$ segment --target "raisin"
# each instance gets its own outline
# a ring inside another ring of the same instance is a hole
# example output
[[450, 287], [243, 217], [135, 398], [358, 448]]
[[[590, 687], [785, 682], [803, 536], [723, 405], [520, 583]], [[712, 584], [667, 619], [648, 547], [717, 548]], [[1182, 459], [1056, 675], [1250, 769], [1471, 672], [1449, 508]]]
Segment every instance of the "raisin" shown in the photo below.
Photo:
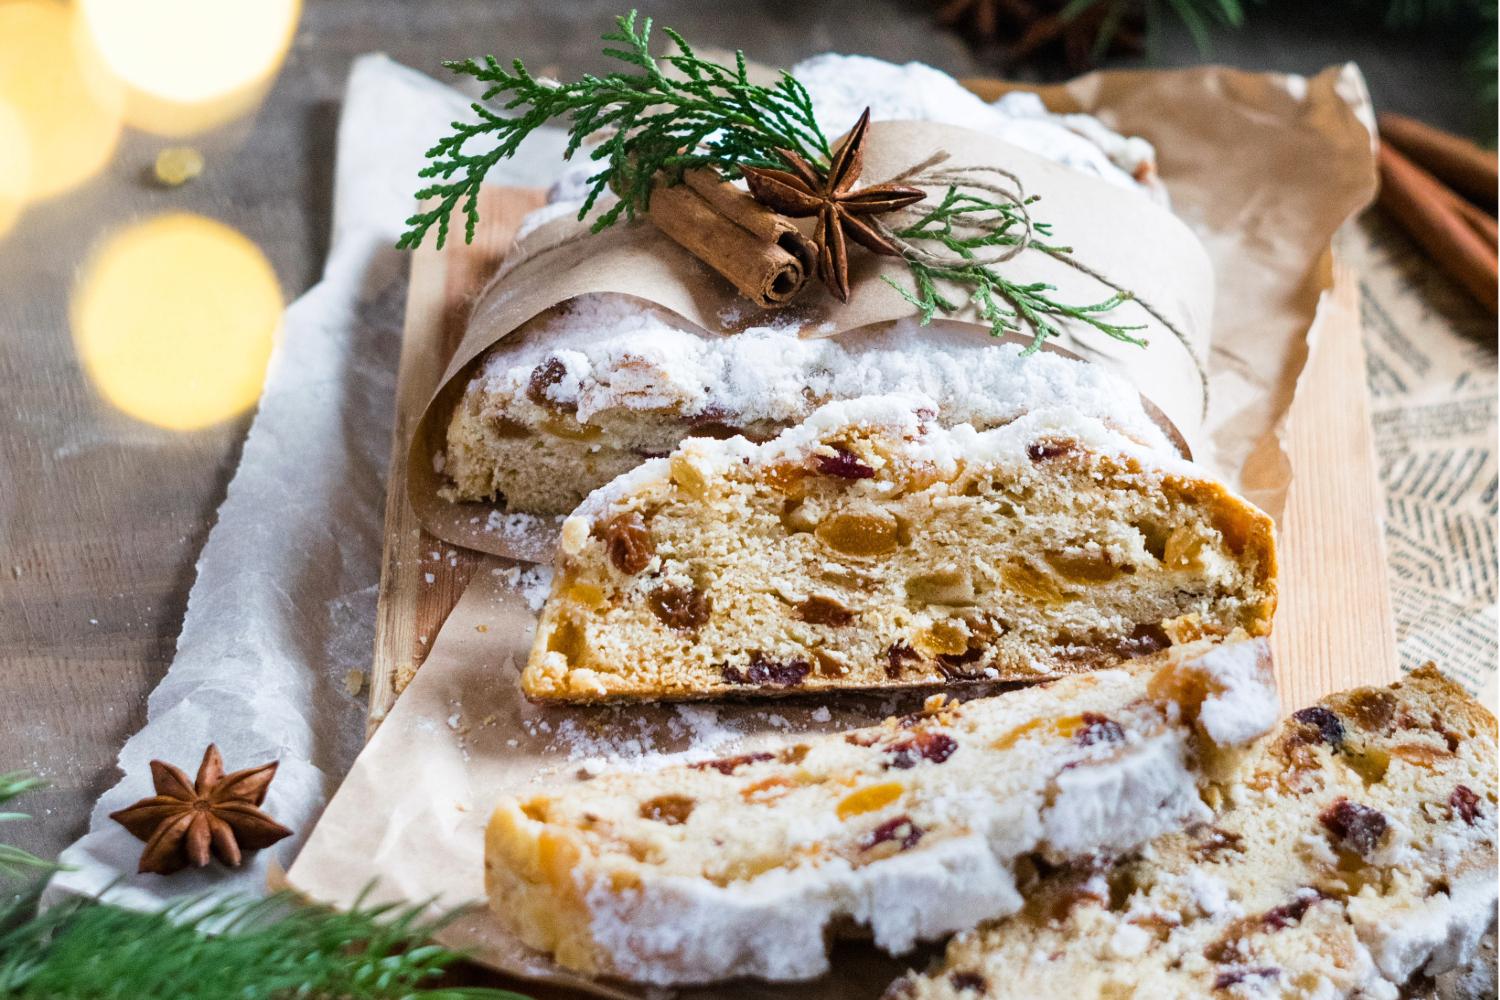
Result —
[[567, 374], [566, 366], [556, 357], [551, 357], [534, 368], [530, 375], [525, 393], [528, 399], [539, 406], [555, 405], [546, 394], [547, 389], [563, 380]]
[[1273, 967], [1257, 967], [1253, 968], [1237, 968], [1219, 974], [1214, 983], [1214, 990], [1226, 990], [1251, 978], [1270, 979], [1278, 978], [1280, 974], [1280, 969]]
[[846, 449], [835, 446], [833, 455], [815, 455], [814, 460], [819, 472], [823, 474], [851, 480], [874, 478], [876, 474], [875, 470]]
[[1028, 457], [1034, 464], [1065, 456], [1072, 453], [1075, 449], [1075, 442], [1070, 440], [1052, 439], [1042, 439], [1029, 444], [1027, 450]]
[[1293, 713], [1294, 720], [1316, 730], [1319, 738], [1336, 750], [1340, 749], [1345, 738], [1345, 728], [1339, 716], [1324, 706], [1313, 706]]
[[1098, 713], [1085, 712], [1082, 716], [1083, 726], [1076, 732], [1074, 740], [1082, 746], [1090, 746], [1100, 743], [1116, 743], [1124, 740], [1124, 733], [1119, 724]]
[[957, 741], [944, 732], [923, 730], [915, 732], [885, 748], [893, 757], [887, 764], [887, 768], [908, 769], [915, 766], [919, 759], [939, 765], [951, 757], [958, 747]]
[[1324, 898], [1320, 892], [1304, 889], [1292, 902], [1269, 910], [1260, 918], [1263, 925], [1270, 930], [1285, 929], [1301, 919], [1312, 905]]
[[1319, 816], [1320, 823], [1339, 840], [1362, 856], [1367, 856], [1377, 849], [1388, 827], [1388, 820], [1379, 810], [1341, 798]]
[[862, 850], [869, 850], [883, 843], [890, 842], [899, 843], [899, 850], [908, 850], [918, 843], [925, 831], [911, 820], [909, 816], [902, 815], [882, 823], [860, 840], [859, 845]]
[[942, 654], [937, 657], [939, 669], [948, 680], [973, 680], [983, 678], [983, 672], [963, 669], [983, 657], [984, 649], [981, 647], [972, 647], [959, 654]]
[[920, 655], [910, 646], [900, 639], [888, 647], [886, 651], [887, 663], [885, 672], [888, 678], [895, 679], [899, 678], [903, 672], [903, 663], [909, 660], [920, 660]]
[[642, 803], [639, 810], [640, 816], [645, 819], [662, 822], [668, 825], [680, 825], [686, 821], [694, 808], [694, 800], [688, 797], [679, 795], [662, 795]]
[[1171, 639], [1159, 623], [1145, 623], [1135, 626], [1129, 635], [1117, 641], [1115, 645], [1116, 656], [1131, 658], [1147, 655], [1167, 648], [1172, 645]]
[[708, 596], [695, 588], [687, 589], [673, 585], [664, 585], [648, 594], [647, 602], [654, 615], [664, 624], [671, 628], [683, 631], [695, 631], [708, 621], [711, 610], [711, 605]]
[[1449, 804], [1456, 815], [1468, 825], [1473, 826], [1479, 814], [1479, 798], [1471, 789], [1460, 783], [1449, 797]]
[[801, 620], [811, 624], [838, 627], [846, 626], [852, 623], [856, 616], [853, 611], [832, 598], [818, 595], [813, 595], [795, 606], [795, 614]]
[[806, 660], [775, 661], [766, 659], [758, 652], [753, 654], [749, 663], [743, 671], [736, 667], [727, 665], [722, 668], [722, 675], [725, 681], [735, 684], [777, 687], [794, 687], [800, 685], [810, 671], [810, 666]]
[[704, 437], [719, 440], [725, 440], [742, 435], [742, 429], [734, 425], [715, 421], [706, 422], [693, 424], [690, 433], [694, 437]]
[[611, 562], [619, 571], [628, 575], [636, 575], [645, 569], [655, 555], [654, 544], [643, 517], [638, 511], [621, 512], [602, 526], [601, 531]]
[[732, 775], [739, 766], [772, 760], [774, 755], [766, 752], [757, 752], [732, 757], [696, 762], [689, 764], [691, 768], [701, 770], [713, 769], [724, 775]]
[[977, 972], [965, 971], [957, 971], [950, 974], [948, 978], [950, 986], [956, 991], [966, 991], [980, 993], [984, 993], [988, 987], [988, 983], [985, 977]]

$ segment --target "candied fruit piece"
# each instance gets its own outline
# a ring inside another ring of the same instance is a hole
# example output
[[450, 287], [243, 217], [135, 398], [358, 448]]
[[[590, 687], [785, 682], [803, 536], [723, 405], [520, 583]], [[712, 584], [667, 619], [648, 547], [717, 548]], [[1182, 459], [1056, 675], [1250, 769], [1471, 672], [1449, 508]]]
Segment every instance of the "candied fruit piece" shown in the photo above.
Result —
[[1388, 820], [1380, 811], [1371, 807], [1352, 802], [1346, 798], [1341, 798], [1319, 816], [1320, 823], [1340, 842], [1363, 857], [1367, 857], [1377, 849], [1388, 828]]
[[1348, 712], [1361, 727], [1373, 732], [1386, 732], [1394, 720], [1397, 705], [1396, 696], [1387, 690], [1361, 689], [1353, 692], [1348, 696]]
[[815, 529], [815, 536], [830, 548], [845, 555], [859, 557], [878, 556], [889, 552], [897, 548], [899, 526], [895, 518], [885, 511], [870, 508], [839, 511], [824, 518]]
[[637, 511], [626, 511], [618, 514], [602, 525], [599, 530], [612, 563], [620, 572], [629, 575], [639, 574], [649, 565], [655, 554], [654, 544], [649, 530], [641, 513]]
[[847, 626], [855, 620], [857, 614], [833, 598], [820, 595], [813, 595], [796, 605], [795, 614], [801, 620], [810, 624], [838, 627]]
[[764, 481], [775, 490], [792, 499], [802, 499], [807, 492], [806, 480], [809, 475], [809, 471], [797, 465], [787, 464], [768, 467], [763, 474]]
[[775, 661], [767, 659], [757, 652], [752, 657], [744, 670], [728, 664], [722, 668], [722, 676], [726, 682], [741, 685], [754, 685], [774, 687], [794, 687], [800, 685], [810, 672], [810, 666], [805, 660]]
[[972, 580], [969, 574], [961, 568], [950, 566], [911, 577], [906, 581], [905, 588], [908, 599], [924, 604], [953, 605], [966, 605], [974, 603], [975, 595]]
[[584, 628], [571, 618], [564, 618], [556, 625], [548, 639], [548, 650], [562, 655], [571, 666], [576, 666], [584, 661], [587, 651], [587, 642]]
[[886, 807], [900, 798], [904, 790], [903, 786], [895, 781], [866, 786], [851, 793], [838, 803], [836, 809], [837, 815], [842, 821], [854, 816], [876, 811]]
[[1189, 526], [1180, 526], [1172, 531], [1166, 540], [1161, 558], [1162, 563], [1170, 570], [1193, 570], [1198, 568], [1205, 540]]
[[1122, 572], [1105, 552], [1079, 549], [1074, 551], [1048, 552], [1044, 557], [1049, 566], [1058, 574], [1069, 581], [1086, 584], [1104, 584], [1116, 579]]
[[814, 672], [821, 677], [842, 677], [847, 675], [852, 667], [838, 655], [823, 649], [815, 649], [813, 653], [816, 664]]
[[605, 594], [603, 588], [596, 584], [586, 581], [578, 581], [569, 585], [564, 592], [564, 599], [577, 604], [588, 610], [596, 610], [605, 604]]
[[701, 770], [713, 769], [726, 776], [731, 775], [741, 766], [772, 760], [774, 755], [767, 752], [757, 752], [730, 757], [689, 763], [690, 768]]
[[671, 584], [658, 587], [647, 595], [647, 603], [653, 613], [663, 624], [680, 631], [695, 631], [707, 622], [711, 613], [711, 602], [708, 596], [696, 588], [685, 588]]
[[916, 646], [929, 656], [961, 655], [968, 651], [969, 633], [967, 626], [963, 621], [945, 620], [937, 621], [916, 636]]
[[1299, 921], [1312, 906], [1325, 897], [1316, 889], [1304, 888], [1291, 902], [1270, 910], [1261, 916], [1260, 921], [1266, 928], [1273, 930], [1284, 929]]
[[788, 794], [795, 786], [794, 781], [784, 776], [774, 775], [755, 782], [741, 790], [741, 796], [747, 803], [758, 804], [764, 804], [772, 802]]
[[1050, 579], [1040, 571], [1022, 562], [1014, 561], [1007, 564], [1001, 571], [1003, 581], [1009, 588], [1030, 599], [1053, 604], [1065, 598], [1062, 590]]
[[908, 769], [916, 766], [919, 760], [925, 760], [935, 764], [941, 764], [948, 760], [958, 748], [957, 742], [949, 734], [939, 731], [919, 730], [887, 747], [885, 751], [893, 756], [887, 764], [887, 768]]
[[563, 381], [567, 374], [567, 369], [563, 362], [555, 357], [550, 357], [534, 368], [530, 375], [525, 393], [529, 400], [539, 406], [555, 406], [558, 405], [547, 396], [547, 389]]
[[819, 472], [825, 475], [852, 480], [874, 478], [876, 474], [875, 469], [865, 463], [845, 448], [834, 446], [832, 455], [818, 454], [813, 456], [814, 462]]
[[1452, 754], [1444, 749], [1421, 744], [1407, 743], [1392, 747], [1390, 753], [1413, 765], [1432, 770], [1440, 760], [1451, 758]]
[[995, 750], [1006, 750], [1014, 746], [1022, 739], [1046, 726], [1046, 719], [1033, 719], [1014, 728], [998, 737], [991, 745]]
[[1086, 712], [1081, 716], [1081, 724], [1074, 736], [1075, 741], [1084, 747], [1102, 743], [1116, 743], [1124, 740], [1124, 732], [1119, 724], [1098, 713]]
[[662, 822], [668, 825], [679, 825], [686, 822], [694, 807], [696, 801], [686, 796], [669, 794], [656, 797], [640, 804], [639, 815], [645, 819]]
[[531, 431], [528, 427], [521, 423], [503, 416], [490, 419], [487, 425], [491, 433], [499, 439], [521, 439], [531, 436]]
[[542, 429], [554, 436], [570, 440], [586, 441], [598, 438], [602, 433], [602, 428], [568, 417], [544, 420], [541, 425]]

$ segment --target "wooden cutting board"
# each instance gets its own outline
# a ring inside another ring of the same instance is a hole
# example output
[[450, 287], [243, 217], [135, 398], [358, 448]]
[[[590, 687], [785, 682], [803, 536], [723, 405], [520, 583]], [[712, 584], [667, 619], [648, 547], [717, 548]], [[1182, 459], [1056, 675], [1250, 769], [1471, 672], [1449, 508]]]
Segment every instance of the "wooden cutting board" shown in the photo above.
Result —
[[[1321, 316], [1321, 335], [1307, 363], [1288, 419], [1287, 448], [1294, 476], [1280, 530], [1281, 598], [1273, 642], [1284, 707], [1297, 708], [1328, 692], [1365, 683], [1386, 683], [1397, 676], [1397, 658], [1381, 523], [1382, 497], [1375, 461], [1355, 274], [1334, 262], [1334, 291]], [[504, 566], [504, 561], [445, 544], [422, 529], [406, 498], [405, 443], [461, 335], [470, 302], [508, 248], [523, 214], [542, 202], [541, 190], [494, 188], [482, 192], [479, 226], [472, 244], [455, 241], [440, 252], [425, 244], [412, 258], [385, 525], [386, 542], [378, 601], [376, 643], [370, 683], [370, 726], [376, 725], [425, 657], [441, 625], [480, 565]], [[424, 345], [442, 343], [437, 354]]]

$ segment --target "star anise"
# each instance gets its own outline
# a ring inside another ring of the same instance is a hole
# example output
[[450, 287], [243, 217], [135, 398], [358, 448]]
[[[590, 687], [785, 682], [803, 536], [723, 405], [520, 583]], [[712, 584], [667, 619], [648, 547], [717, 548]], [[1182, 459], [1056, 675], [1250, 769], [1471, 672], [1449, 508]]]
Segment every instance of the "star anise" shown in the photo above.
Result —
[[268, 847], [293, 833], [259, 808], [279, 764], [272, 762], [225, 775], [221, 756], [216, 746], [209, 744], [195, 779], [191, 783], [183, 770], [157, 759], [150, 762], [156, 794], [110, 816], [147, 844], [137, 871], [168, 875], [190, 865], [205, 867], [212, 855], [228, 866], [239, 866], [243, 851]]
[[924, 199], [927, 193], [918, 188], [899, 184], [879, 184], [851, 190], [863, 167], [862, 148], [871, 114], [868, 107], [839, 149], [834, 153], [826, 177], [792, 150], [777, 149], [791, 170], [746, 167], [742, 169], [752, 196], [775, 211], [794, 218], [817, 216], [814, 239], [818, 252], [818, 277], [842, 302], [848, 302], [849, 292], [846, 237], [879, 254], [900, 255], [900, 249], [868, 221], [868, 217], [891, 212]]

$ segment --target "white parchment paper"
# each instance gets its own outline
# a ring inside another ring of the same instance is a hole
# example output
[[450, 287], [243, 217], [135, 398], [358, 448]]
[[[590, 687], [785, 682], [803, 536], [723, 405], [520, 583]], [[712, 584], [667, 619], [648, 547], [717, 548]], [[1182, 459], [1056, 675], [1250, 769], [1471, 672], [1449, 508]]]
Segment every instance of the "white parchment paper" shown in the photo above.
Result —
[[[349, 694], [344, 679], [349, 670], [368, 670], [372, 647], [395, 382], [408, 259], [393, 247], [408, 213], [423, 153], [454, 119], [467, 116], [469, 97], [377, 54], [360, 58], [352, 68], [340, 124], [331, 251], [321, 282], [288, 308], [238, 470], [201, 555], [174, 661], [148, 702], [148, 724], [125, 743], [117, 759], [125, 777], [96, 803], [88, 833], [60, 856], [71, 869], [54, 877], [48, 895], [109, 892], [112, 901], [141, 907], [204, 891], [260, 892], [272, 861], [288, 864], [363, 745], [365, 696]], [[152, 793], [148, 760], [162, 758], [192, 773], [210, 741], [218, 743], [230, 770], [279, 759], [265, 809], [299, 835], [250, 857], [237, 873], [215, 866], [166, 877], [134, 874], [143, 845], [107, 815]], [[560, 155], [560, 132], [550, 131], [530, 141], [525, 157], [501, 165], [498, 181], [513, 184], [546, 184]]]

